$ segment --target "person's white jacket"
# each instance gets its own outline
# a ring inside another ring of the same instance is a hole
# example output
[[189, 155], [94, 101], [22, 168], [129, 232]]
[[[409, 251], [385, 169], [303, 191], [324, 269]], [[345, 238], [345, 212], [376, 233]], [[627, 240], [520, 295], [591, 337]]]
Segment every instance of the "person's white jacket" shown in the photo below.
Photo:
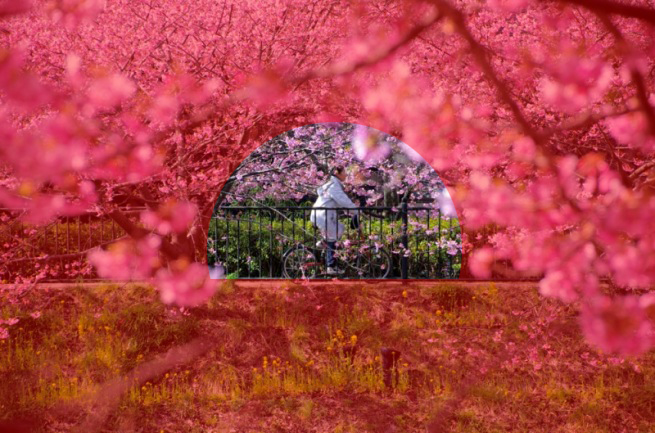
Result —
[[[318, 198], [312, 207], [317, 208], [355, 208], [357, 207], [349, 198], [344, 191], [341, 182], [335, 176], [331, 176], [329, 181], [317, 189]], [[344, 231], [344, 225], [338, 221], [336, 209], [332, 210], [319, 209], [311, 211], [310, 220], [321, 232], [324, 238], [328, 241], [336, 241], [341, 237]], [[348, 211], [349, 214], [355, 215], [358, 211]]]

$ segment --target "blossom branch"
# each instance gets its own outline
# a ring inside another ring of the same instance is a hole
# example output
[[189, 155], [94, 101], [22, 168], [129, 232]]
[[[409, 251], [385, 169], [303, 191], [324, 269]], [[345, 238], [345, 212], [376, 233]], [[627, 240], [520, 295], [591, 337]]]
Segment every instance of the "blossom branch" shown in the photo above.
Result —
[[606, 0], [557, 0], [561, 3], [567, 3], [582, 6], [592, 11], [617, 15], [633, 18], [644, 21], [651, 24], [655, 24], [655, 10], [653, 9], [637, 5], [618, 3]]

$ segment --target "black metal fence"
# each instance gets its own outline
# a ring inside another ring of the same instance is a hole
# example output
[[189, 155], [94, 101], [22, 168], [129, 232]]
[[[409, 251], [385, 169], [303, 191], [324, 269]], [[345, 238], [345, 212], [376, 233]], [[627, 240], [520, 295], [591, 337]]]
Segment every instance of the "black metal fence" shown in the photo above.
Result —
[[[358, 214], [361, 232], [353, 227], [348, 219], [338, 219], [344, 228], [336, 253], [340, 262], [349, 261], [348, 253], [355, 247], [381, 249], [388, 254], [390, 265], [386, 278], [458, 278], [461, 262], [461, 233], [457, 219], [443, 217], [438, 209], [423, 207], [409, 207], [405, 205], [397, 208], [385, 207], [354, 208], [348, 210]], [[295, 246], [302, 245], [314, 251], [321, 271], [316, 273], [315, 278], [325, 277], [325, 249], [316, 246], [323, 237], [320, 231], [310, 220], [312, 210], [342, 213], [348, 209], [294, 207], [245, 207], [228, 206], [220, 207], [210, 221], [208, 237], [208, 263], [221, 262], [230, 278], [285, 278], [283, 259], [286, 253]], [[119, 239], [126, 237], [126, 233], [108, 217], [92, 212], [75, 216], [58, 218], [45, 225], [35, 226], [21, 221], [20, 217], [24, 210], [0, 209], [0, 253], [10, 252], [0, 263], [0, 281], [12, 282], [18, 277], [41, 275], [41, 281], [80, 279], [96, 279], [97, 275], [86, 259], [88, 251], [97, 247], [105, 247]], [[126, 214], [139, 214], [143, 208], [121, 209]], [[368, 274], [358, 274], [353, 278], [370, 278]]]
[[[0, 210], [0, 252], [4, 253], [9, 252], [9, 258], [0, 261], [0, 280], [11, 283], [18, 277], [26, 277], [42, 274], [42, 280], [96, 279], [95, 269], [86, 261], [87, 252], [93, 248], [108, 245], [126, 236], [125, 232], [109, 217], [92, 212], [68, 217], [60, 217], [44, 225], [37, 226], [23, 222], [20, 218], [25, 211], [21, 209], [4, 209]], [[142, 212], [141, 208], [121, 209], [127, 215]]]
[[[336, 252], [342, 263], [354, 258], [348, 254], [353, 248], [383, 250], [390, 260], [390, 269], [383, 278], [439, 279], [444, 278], [458, 278], [461, 265], [461, 232], [457, 219], [444, 216], [439, 209], [423, 207], [409, 207], [405, 204], [397, 208], [387, 207], [331, 208], [228, 206], [218, 207], [209, 224], [208, 249], [208, 260], [209, 264], [220, 263], [229, 278], [287, 278], [289, 265], [285, 263], [285, 257], [293, 250], [301, 246], [312, 256], [313, 264], [321, 270], [311, 275], [316, 278], [333, 278], [325, 272], [325, 244], [321, 243], [325, 232], [329, 236], [340, 235]], [[358, 215], [359, 229], [351, 224], [352, 218], [319, 219], [320, 228], [312, 223], [312, 212], [345, 216], [346, 211]], [[379, 278], [360, 273], [353, 278]], [[339, 225], [344, 228], [340, 234]]]

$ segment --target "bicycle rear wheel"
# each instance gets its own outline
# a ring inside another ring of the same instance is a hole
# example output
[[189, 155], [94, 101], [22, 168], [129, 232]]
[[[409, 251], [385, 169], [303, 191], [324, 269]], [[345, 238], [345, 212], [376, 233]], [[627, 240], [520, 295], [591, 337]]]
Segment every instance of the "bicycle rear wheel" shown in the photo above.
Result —
[[292, 248], [285, 253], [283, 257], [283, 273], [285, 278], [292, 279], [315, 278], [318, 272], [318, 268], [320, 264], [318, 259], [313, 251], [302, 245], [299, 245]]
[[389, 275], [391, 267], [391, 259], [388, 253], [383, 249], [368, 248], [364, 251], [358, 253], [354, 265], [349, 271], [350, 277], [356, 278], [384, 279]]

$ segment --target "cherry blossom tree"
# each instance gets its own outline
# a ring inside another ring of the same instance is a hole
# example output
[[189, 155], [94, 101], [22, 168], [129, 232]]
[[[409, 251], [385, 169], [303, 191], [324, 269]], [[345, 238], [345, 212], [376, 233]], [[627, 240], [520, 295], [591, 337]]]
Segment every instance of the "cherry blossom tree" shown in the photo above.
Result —
[[[541, 276], [540, 293], [569, 302], [580, 302], [582, 328], [591, 342], [606, 350], [637, 355], [653, 347], [655, 260], [653, 214], [655, 109], [652, 95], [655, 10], [647, 2], [611, 0], [497, 0], [486, 2], [459, 0], [342, 2], [212, 1], [26, 1], [2, 2], [0, 77], [2, 131], [0, 201], [3, 206], [23, 209], [20, 219], [34, 226], [91, 209], [122, 226], [129, 238], [106, 250], [89, 252], [89, 259], [102, 277], [126, 276], [120, 263], [142, 263], [129, 276], [155, 281], [167, 302], [198, 303], [213, 292], [195, 263], [205, 248], [207, 223], [219, 191], [237, 167], [259, 145], [293, 128], [314, 123], [343, 122], [371, 126], [403, 141], [430, 163], [451, 190], [467, 239], [464, 252], [472, 251], [470, 269], [474, 276]], [[137, 219], [125, 213], [119, 205], [125, 201], [148, 207]], [[17, 283], [26, 284], [48, 276], [48, 265]], [[385, 148], [363, 146], [360, 158], [383, 155]], [[2, 261], [12, 259], [11, 241], [2, 250]]]
[[[344, 123], [321, 123], [293, 129], [278, 136], [259, 147], [240, 164], [227, 181], [218, 200], [219, 205], [225, 200], [236, 202], [247, 200], [253, 203], [261, 203], [263, 199], [276, 200], [315, 200], [317, 187], [327, 181], [330, 168], [336, 166], [345, 167], [348, 175], [347, 184], [353, 197], [361, 197], [361, 206], [382, 205], [396, 206], [402, 199], [411, 203], [436, 202], [447, 199], [445, 188], [438, 175], [423, 158], [406, 145], [393, 137], [372, 128]], [[390, 195], [397, 199], [392, 201]]]

